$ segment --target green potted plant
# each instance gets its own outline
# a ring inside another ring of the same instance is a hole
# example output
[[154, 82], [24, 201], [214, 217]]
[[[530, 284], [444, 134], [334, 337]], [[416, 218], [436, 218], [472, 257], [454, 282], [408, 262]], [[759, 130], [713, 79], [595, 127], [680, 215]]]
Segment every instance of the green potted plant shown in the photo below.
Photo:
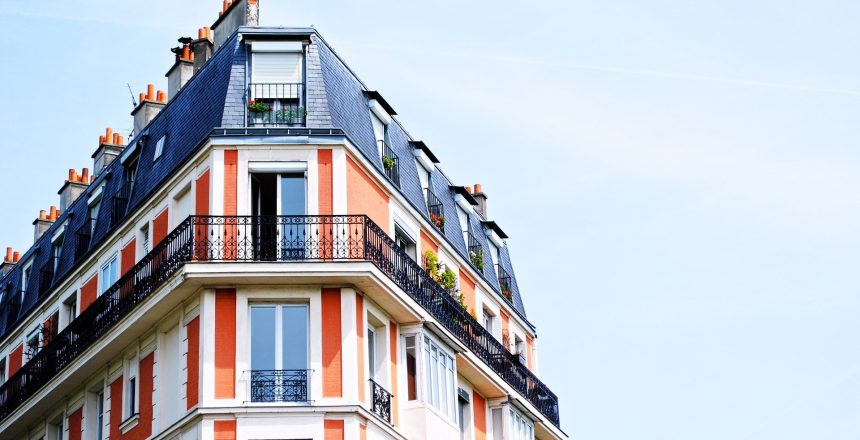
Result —
[[440, 278], [439, 269], [439, 260], [437, 255], [433, 251], [429, 250], [424, 252], [424, 265], [425, 270], [432, 280], [439, 282]]
[[512, 292], [508, 285], [505, 283], [500, 283], [500, 289], [503, 297], [507, 300], [512, 303], [513, 299], [512, 296]]
[[272, 107], [268, 104], [259, 101], [251, 100], [248, 106], [249, 111], [253, 113], [267, 113], [272, 111]]
[[474, 267], [479, 270], [483, 270], [484, 265], [483, 258], [483, 249], [477, 249], [469, 252], [471, 261]]
[[390, 171], [390, 170], [394, 168], [395, 162], [393, 158], [389, 156], [383, 156], [382, 158], [382, 162], [385, 169]]
[[455, 292], [457, 276], [455, 272], [451, 269], [446, 267], [444, 271], [440, 276], [440, 283], [447, 291], [451, 293]]

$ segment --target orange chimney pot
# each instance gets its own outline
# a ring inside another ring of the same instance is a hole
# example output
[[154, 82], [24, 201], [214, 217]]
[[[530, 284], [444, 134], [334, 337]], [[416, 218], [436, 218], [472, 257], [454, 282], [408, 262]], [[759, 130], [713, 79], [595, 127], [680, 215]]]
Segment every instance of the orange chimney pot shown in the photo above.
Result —
[[146, 99], [149, 100], [154, 100], [156, 99], [156, 95], [155, 88], [154, 84], [148, 84], [147, 89], [147, 94]]
[[481, 184], [475, 184], [474, 187], [474, 193], [478, 194], [481, 193], [482, 193], [482, 188]]
[[13, 248], [11, 247], [7, 247], [6, 252], [5, 262], [11, 262], [13, 259]]
[[47, 218], [47, 212], [44, 210], [40, 210], [39, 215], [39, 219], [42, 220], [46, 220]]
[[21, 256], [20, 252], [14, 252], [13, 257], [13, 262], [16, 263], [20, 260]]
[[87, 168], [83, 168], [81, 179], [82, 182], [86, 183], [89, 179], [89, 169]]

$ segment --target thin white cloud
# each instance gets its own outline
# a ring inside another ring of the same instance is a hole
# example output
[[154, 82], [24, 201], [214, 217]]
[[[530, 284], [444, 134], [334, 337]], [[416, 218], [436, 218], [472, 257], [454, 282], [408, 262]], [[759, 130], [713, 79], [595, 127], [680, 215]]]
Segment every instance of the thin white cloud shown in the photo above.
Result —
[[629, 75], [702, 82], [753, 87], [760, 87], [803, 92], [856, 96], [860, 96], [860, 91], [855, 90], [824, 87], [787, 83], [708, 75], [670, 72], [614, 66], [609, 66], [575, 63], [551, 61], [536, 59], [461, 52], [431, 50], [397, 46], [370, 44], [350, 42], [343, 45], [407, 53], [417, 53], [457, 58], [476, 59], [525, 65], [563, 68], [594, 71]]

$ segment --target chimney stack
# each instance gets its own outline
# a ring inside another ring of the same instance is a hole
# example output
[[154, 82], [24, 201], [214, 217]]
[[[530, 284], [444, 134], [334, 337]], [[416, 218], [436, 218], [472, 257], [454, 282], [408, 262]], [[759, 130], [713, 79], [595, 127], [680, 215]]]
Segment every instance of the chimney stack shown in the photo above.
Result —
[[218, 19], [212, 26], [212, 31], [214, 35], [214, 45], [217, 50], [240, 26], [258, 26], [259, 22], [259, 5], [258, 0], [223, 0], [223, 7]]
[[164, 92], [160, 90], [156, 91], [154, 84], [149, 84], [147, 88], [147, 93], [140, 93], [140, 102], [131, 114], [134, 119], [134, 132], [139, 133], [147, 126], [166, 105], [167, 98]]
[[190, 43], [193, 57], [193, 73], [196, 74], [209, 59], [213, 52], [214, 45], [212, 37], [212, 30], [208, 27], [198, 28], [198, 38]]
[[[122, 135], [118, 133], [114, 133], [112, 128], [107, 128], [105, 135], [99, 137], [99, 145], [95, 152], [91, 156], [94, 160], [94, 170], [93, 175], [97, 177], [104, 169], [108, 167], [113, 160], [120, 155], [125, 145]], [[88, 183], [87, 179], [89, 171], [85, 168], [81, 177], [81, 183]]]
[[487, 201], [488, 197], [486, 195], [482, 190], [482, 186], [479, 184], [475, 184], [472, 194], [475, 199], [478, 203], [476, 210], [481, 216], [482, 218], [487, 219]]
[[4, 276], [13, 269], [20, 258], [20, 253], [12, 251], [14, 250], [10, 247], [7, 247], [6, 251], [6, 255], [3, 262], [0, 266], [0, 276]]
[[89, 184], [89, 168], [84, 168], [82, 173], [79, 175], [75, 169], [70, 169], [68, 178], [58, 192], [60, 196], [60, 211], [66, 211], [71, 204], [85, 191]]
[[59, 217], [62, 211], [57, 210], [56, 206], [51, 206], [49, 213], [43, 210], [39, 212], [39, 216], [33, 223], [34, 227], [34, 242], [38, 240], [50, 227]]
[[170, 50], [177, 56], [174, 64], [165, 76], [168, 78], [168, 100], [172, 99], [192, 77], [195, 72], [194, 65], [194, 59], [195, 55], [190, 46], [192, 38], [183, 37], [178, 40], [183, 45]]

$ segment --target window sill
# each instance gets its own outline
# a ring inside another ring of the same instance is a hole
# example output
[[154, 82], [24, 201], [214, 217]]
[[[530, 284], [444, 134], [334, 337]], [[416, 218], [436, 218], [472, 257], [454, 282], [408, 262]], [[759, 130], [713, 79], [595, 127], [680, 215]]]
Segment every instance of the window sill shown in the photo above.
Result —
[[122, 434], [125, 435], [129, 431], [138, 425], [140, 417], [140, 413], [136, 413], [124, 421], [120, 423], [119, 428]]

